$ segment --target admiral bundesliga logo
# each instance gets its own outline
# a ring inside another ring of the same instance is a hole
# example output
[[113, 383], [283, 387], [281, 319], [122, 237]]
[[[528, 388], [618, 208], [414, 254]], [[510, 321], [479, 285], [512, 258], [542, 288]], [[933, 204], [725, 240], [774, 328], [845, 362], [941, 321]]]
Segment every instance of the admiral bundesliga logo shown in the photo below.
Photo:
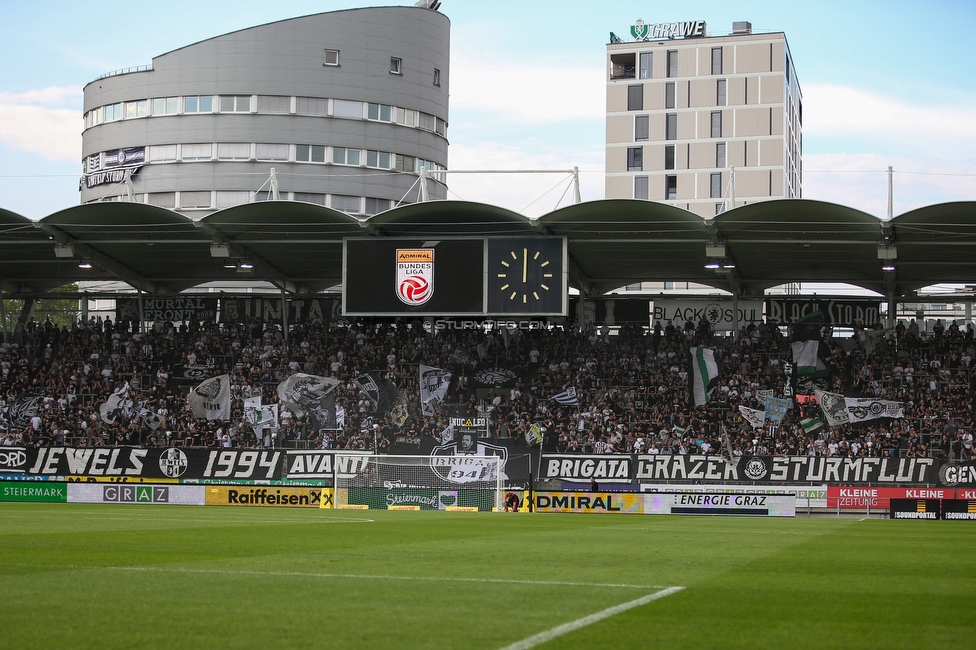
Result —
[[409, 306], [420, 306], [428, 302], [433, 294], [433, 267], [434, 249], [397, 249], [396, 253], [397, 267], [396, 282], [397, 296], [401, 302]]

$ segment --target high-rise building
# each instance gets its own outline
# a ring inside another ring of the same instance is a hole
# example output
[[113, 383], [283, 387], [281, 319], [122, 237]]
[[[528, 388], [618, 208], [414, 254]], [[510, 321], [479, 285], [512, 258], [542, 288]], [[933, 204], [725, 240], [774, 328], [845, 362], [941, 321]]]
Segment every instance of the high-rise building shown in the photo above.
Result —
[[429, 2], [410, 7], [377, 7], [322, 13], [265, 24], [211, 38], [155, 57], [151, 65], [106, 74], [84, 87], [84, 109], [82, 203], [105, 200], [131, 200], [174, 209], [195, 218], [248, 201], [276, 198], [316, 203], [359, 216], [373, 215], [394, 206], [398, 201], [416, 201], [420, 168], [433, 173], [428, 189], [431, 198], [446, 198], [446, 186], [437, 170], [447, 169], [447, 142], [450, 21]]
[[708, 35], [704, 21], [648, 25], [639, 20], [631, 29], [632, 42], [613, 35], [607, 49], [607, 106], [606, 197], [647, 199], [667, 203], [709, 218], [735, 206], [776, 198], [801, 198], [802, 96], [784, 33], [754, 33], [749, 22], [735, 22], [731, 34], [719, 36]]

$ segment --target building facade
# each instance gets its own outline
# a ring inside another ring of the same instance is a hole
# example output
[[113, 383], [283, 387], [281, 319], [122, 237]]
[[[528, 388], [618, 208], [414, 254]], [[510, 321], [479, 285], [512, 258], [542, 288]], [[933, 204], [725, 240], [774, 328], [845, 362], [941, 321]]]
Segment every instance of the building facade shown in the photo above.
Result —
[[437, 10], [414, 6], [367, 8], [323, 13], [274, 22], [222, 35], [155, 57], [151, 66], [109, 73], [86, 85], [84, 92], [83, 170], [80, 201], [131, 200], [174, 209], [194, 218], [249, 201], [273, 199], [307, 201], [365, 217], [418, 198], [420, 169], [432, 173], [427, 187], [431, 199], [446, 198], [446, 186], [437, 171], [447, 167], [450, 21]]
[[731, 35], [708, 36], [704, 21], [652, 25], [639, 22], [631, 28], [632, 42], [613, 36], [607, 48], [606, 197], [645, 199], [666, 202], [708, 218], [738, 205], [776, 198], [801, 198], [802, 96], [784, 33], [753, 34], [749, 22], [735, 23]]

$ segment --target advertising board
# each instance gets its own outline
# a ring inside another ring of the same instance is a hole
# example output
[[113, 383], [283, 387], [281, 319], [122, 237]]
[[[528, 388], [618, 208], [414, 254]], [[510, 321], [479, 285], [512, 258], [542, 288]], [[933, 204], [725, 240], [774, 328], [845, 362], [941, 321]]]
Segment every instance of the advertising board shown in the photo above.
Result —
[[[212, 486], [206, 486], [206, 506], [247, 506], [309, 508], [332, 507], [332, 488], [304, 487], [267, 487], [245, 486]], [[327, 504], [323, 506], [323, 498]]]
[[936, 520], [941, 519], [941, 501], [937, 499], [911, 499], [891, 498], [889, 516], [892, 519], [913, 519]]
[[639, 514], [643, 513], [643, 498], [640, 494], [600, 492], [593, 493], [575, 492], [540, 492], [535, 494], [535, 512], [586, 513], [618, 513]]
[[645, 493], [644, 498], [644, 514], [714, 515], [788, 517], [795, 517], [795, 496], [789, 495], [682, 493]]
[[157, 505], [205, 505], [204, 486], [132, 484], [87, 483], [68, 483], [67, 502], [72, 503], [111, 503]]
[[827, 508], [827, 486], [811, 487], [803, 487], [764, 485], [751, 486], [714, 484], [702, 485], [650, 484], [640, 484], [640, 491], [647, 493], [657, 492], [686, 493], [708, 493], [784, 495], [791, 495], [795, 497], [797, 508]]
[[23, 481], [9, 482], [0, 482], [0, 501], [35, 502], [54, 502], [63, 503], [67, 501], [67, 487], [65, 483], [47, 482], [40, 484]]
[[940, 488], [908, 488], [886, 487], [829, 486], [827, 490], [827, 507], [831, 509], [853, 509], [864, 510], [868, 508], [889, 509], [891, 499], [952, 499], [955, 495], [955, 490]]

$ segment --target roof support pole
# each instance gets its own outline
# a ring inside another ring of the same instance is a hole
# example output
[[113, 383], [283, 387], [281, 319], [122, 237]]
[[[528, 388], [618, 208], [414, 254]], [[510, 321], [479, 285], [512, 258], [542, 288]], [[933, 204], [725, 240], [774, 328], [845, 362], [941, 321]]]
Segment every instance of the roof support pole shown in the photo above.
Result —
[[7, 319], [2, 287], [0, 287], [0, 322], [2, 322], [2, 329], [0, 329], [0, 339], [7, 342], [9, 335], [9, 331], [7, 327]]
[[732, 294], [733, 308], [733, 340], [738, 342], [740, 329], [739, 322], [739, 313], [738, 292], [734, 290]]
[[888, 188], [887, 215], [888, 222], [893, 218], [893, 170], [892, 166], [888, 166], [887, 170]]
[[144, 309], [143, 292], [141, 289], [137, 289], [137, 297], [139, 317], [139, 324], [138, 322], [139, 329], [136, 331], [143, 332], [143, 324], [145, 319], [144, 314]]
[[283, 287], [280, 291], [282, 329], [283, 337], [286, 347], [288, 343], [288, 307], [286, 297], [286, 292]]
[[578, 166], [574, 166], [572, 172], [573, 176], [574, 194], [574, 204], [581, 204], [581, 196], [579, 174]]
[[887, 299], [887, 321], [886, 328], [893, 330], [897, 323], [897, 304], [893, 290], [888, 292]]

